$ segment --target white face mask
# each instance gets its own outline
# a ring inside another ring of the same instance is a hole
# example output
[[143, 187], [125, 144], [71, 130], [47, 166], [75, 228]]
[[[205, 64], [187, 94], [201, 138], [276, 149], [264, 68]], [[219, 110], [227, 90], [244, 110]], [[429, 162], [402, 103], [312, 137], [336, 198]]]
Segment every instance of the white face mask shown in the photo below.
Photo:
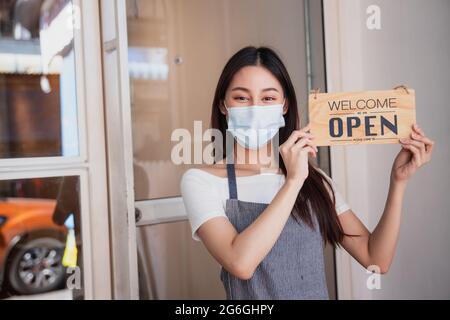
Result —
[[268, 143], [276, 134], [279, 130], [280, 127], [284, 127], [285, 123], [283, 115], [283, 111], [284, 101], [282, 104], [258, 106], [260, 105], [227, 108], [224, 101], [225, 108], [228, 110], [228, 129], [241, 145], [247, 148], [255, 150], [260, 148]]

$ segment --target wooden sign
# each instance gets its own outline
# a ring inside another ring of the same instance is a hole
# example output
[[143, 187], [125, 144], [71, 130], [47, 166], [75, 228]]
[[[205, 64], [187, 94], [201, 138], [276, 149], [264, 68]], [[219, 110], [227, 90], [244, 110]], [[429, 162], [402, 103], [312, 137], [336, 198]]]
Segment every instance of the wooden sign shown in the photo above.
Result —
[[344, 92], [338, 93], [310, 93], [309, 98], [309, 112], [311, 132], [315, 137], [315, 142], [317, 146], [357, 144], [376, 144], [399, 143], [400, 138], [409, 137], [412, 130], [412, 125], [416, 123], [415, 102], [415, 90], [403, 87], [405, 88], [383, 91]]

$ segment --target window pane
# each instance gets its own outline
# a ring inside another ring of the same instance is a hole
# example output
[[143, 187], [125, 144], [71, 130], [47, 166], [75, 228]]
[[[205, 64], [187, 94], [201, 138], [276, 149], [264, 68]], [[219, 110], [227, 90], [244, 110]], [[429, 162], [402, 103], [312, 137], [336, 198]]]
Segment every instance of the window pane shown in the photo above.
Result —
[[[195, 165], [202, 161], [202, 156], [210, 142], [205, 134], [210, 125], [211, 107], [220, 74], [225, 64], [232, 54], [246, 45], [265, 45], [275, 48], [281, 55], [287, 66], [297, 94], [301, 116], [307, 115], [307, 105], [301, 102], [307, 100], [307, 80], [303, 1], [284, 0], [280, 1], [259, 0], [237, 1], [219, 1], [199, 0], [195, 1], [173, 0], [169, 1], [149, 0], [127, 0], [128, 53], [132, 120], [135, 200], [144, 200], [180, 196], [179, 184], [181, 176], [190, 165], [176, 165], [171, 158], [173, 148], [181, 143], [187, 143], [187, 139], [171, 138], [176, 129], [187, 129], [191, 138], [191, 148], [185, 148], [182, 153]], [[268, 24], [267, 17], [280, 21], [290, 21], [289, 27], [284, 23]]]
[[25, 298], [52, 299], [83, 299], [82, 276], [82, 256], [79, 187], [79, 176], [74, 176], [9, 180], [0, 180], [0, 297], [11, 299]]
[[77, 10], [69, 0], [42, 1], [2, 1], [0, 3], [0, 158], [77, 156], [79, 152], [76, 97], [75, 68], [73, 41], [73, 29]]

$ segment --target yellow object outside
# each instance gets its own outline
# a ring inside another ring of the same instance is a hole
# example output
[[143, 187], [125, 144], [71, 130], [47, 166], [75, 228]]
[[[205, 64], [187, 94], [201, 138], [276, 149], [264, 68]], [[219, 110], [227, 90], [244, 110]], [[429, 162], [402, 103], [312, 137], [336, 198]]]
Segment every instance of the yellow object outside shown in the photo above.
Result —
[[66, 244], [62, 261], [62, 264], [66, 267], [71, 267], [75, 268], [76, 267], [77, 259], [77, 250], [74, 231], [73, 229], [70, 229], [67, 235], [67, 237]]

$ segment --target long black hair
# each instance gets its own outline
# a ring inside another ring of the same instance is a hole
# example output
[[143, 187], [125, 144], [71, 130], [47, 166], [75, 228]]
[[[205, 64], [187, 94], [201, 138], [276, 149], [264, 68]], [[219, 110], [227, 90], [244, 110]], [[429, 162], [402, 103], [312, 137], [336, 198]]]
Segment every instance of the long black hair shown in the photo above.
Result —
[[[226, 137], [227, 124], [226, 117], [220, 110], [220, 105], [224, 102], [226, 92], [235, 74], [242, 68], [246, 66], [262, 66], [271, 72], [278, 80], [282, 86], [288, 107], [285, 117], [285, 126], [279, 129], [279, 141], [280, 145], [286, 141], [293, 131], [299, 129], [300, 122], [295, 91], [289, 75], [279, 56], [271, 49], [267, 47], [260, 47], [248, 46], [235, 53], [226, 64], [219, 79], [212, 104], [211, 127], [221, 131], [222, 137]], [[330, 183], [324, 175], [308, 162], [309, 173], [296, 199], [292, 213], [298, 222], [302, 219], [309, 227], [314, 228], [312, 213], [316, 215], [322, 237], [325, 243], [329, 243], [334, 247], [339, 246], [345, 234], [339, 221], [335, 208], [335, 194]], [[279, 166], [286, 177], [287, 171], [281, 156], [279, 158]], [[223, 140], [222, 150], [226, 150], [226, 139]], [[308, 204], [312, 207], [311, 213]]]

